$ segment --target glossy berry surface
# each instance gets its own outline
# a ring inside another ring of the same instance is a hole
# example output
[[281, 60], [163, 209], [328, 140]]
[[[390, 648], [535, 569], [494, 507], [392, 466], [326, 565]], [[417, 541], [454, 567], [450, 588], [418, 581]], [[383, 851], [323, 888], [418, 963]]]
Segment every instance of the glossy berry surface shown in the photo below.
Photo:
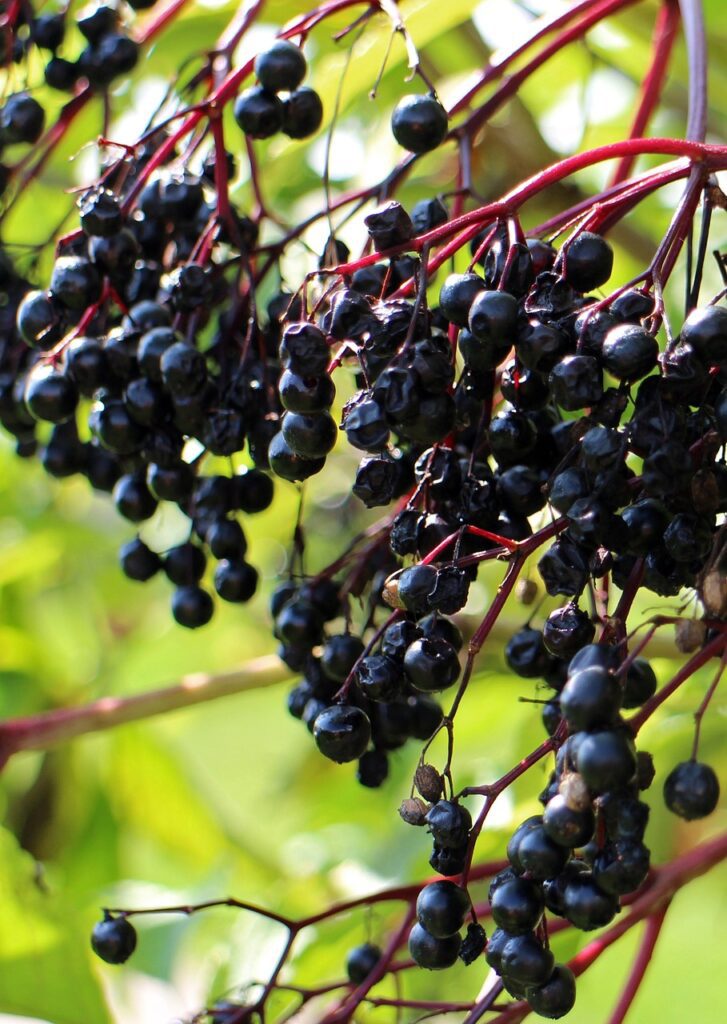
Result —
[[441, 880], [432, 883], [424, 887], [417, 898], [416, 911], [419, 924], [431, 935], [439, 939], [445, 939], [458, 933], [464, 924], [465, 916], [470, 906], [470, 901], [465, 890], [451, 881]]
[[357, 759], [366, 751], [371, 735], [371, 724], [365, 713], [357, 707], [338, 704], [326, 709], [316, 717], [313, 728], [313, 735], [319, 750], [324, 756], [338, 763], [343, 763]]
[[296, 89], [304, 79], [307, 68], [306, 60], [300, 48], [285, 40], [278, 40], [256, 57], [254, 65], [255, 73], [262, 87], [272, 92], [289, 91]]
[[413, 153], [425, 153], [439, 146], [445, 138], [448, 128], [448, 117], [445, 109], [433, 95], [411, 95], [401, 98], [393, 112], [391, 122], [392, 133], [399, 144]]
[[461, 939], [458, 933], [446, 938], [437, 938], [433, 936], [420, 924], [416, 922], [410, 933], [408, 943], [409, 951], [412, 958], [418, 966], [428, 970], [441, 970], [452, 966], [457, 960], [461, 945]]
[[98, 922], [94, 927], [91, 936], [91, 943], [93, 950], [101, 959], [110, 964], [124, 964], [136, 949], [137, 937], [135, 929], [129, 920], [123, 916], [113, 917], [107, 914], [102, 921]]
[[720, 792], [719, 782], [715, 772], [709, 765], [691, 759], [675, 766], [664, 781], [664, 800], [669, 810], [687, 821], [696, 820], [710, 815], [717, 806]]
[[367, 942], [353, 948], [349, 953], [346, 959], [346, 972], [350, 981], [357, 985], [362, 983], [372, 972], [381, 958], [381, 950], [378, 946]]

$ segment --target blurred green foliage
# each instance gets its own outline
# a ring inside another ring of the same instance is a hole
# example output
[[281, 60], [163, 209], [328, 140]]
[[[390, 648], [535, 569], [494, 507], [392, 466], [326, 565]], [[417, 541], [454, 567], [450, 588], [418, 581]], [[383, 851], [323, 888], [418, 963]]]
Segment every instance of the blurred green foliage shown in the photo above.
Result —
[[[108, 968], [92, 958], [87, 937], [100, 905], [149, 906], [236, 895], [292, 916], [308, 914], [332, 901], [426, 875], [428, 844], [423, 834], [402, 824], [395, 809], [407, 792], [418, 753], [412, 746], [394, 755], [392, 775], [380, 792], [359, 788], [350, 767], [338, 768], [318, 757], [308, 736], [285, 712], [282, 684], [86, 739], [49, 752], [18, 755], [4, 770], [2, 798], [6, 829], [0, 834], [0, 1011], [62, 1024], [156, 1024], [191, 1015], [207, 1002], [268, 973], [280, 943], [279, 931], [258, 919], [225, 908], [200, 917], [143, 920], [138, 952], [125, 969]], [[19, 461], [6, 438], [0, 442], [0, 711], [5, 718], [149, 689], [189, 672], [222, 670], [272, 649], [265, 597], [285, 561], [299, 497], [293, 487], [280, 485], [274, 506], [249, 524], [251, 560], [265, 572], [263, 592], [246, 608], [222, 607], [203, 633], [185, 633], [170, 620], [168, 586], [159, 578], [142, 587], [124, 580], [116, 566], [115, 549], [132, 532], [118, 520], [106, 497], [93, 497], [82, 482], [50, 482], [36, 463]], [[658, 4], [646, 0], [548, 64], [483, 132], [473, 156], [474, 185], [490, 199], [570, 148], [595, 145], [626, 134]], [[697, 1015], [701, 1024], [722, 1024], [724, 987], [720, 930], [727, 904], [724, 866], [678, 895], [631, 1019], [642, 1024], [678, 1024]], [[389, 25], [379, 16], [365, 27], [343, 81], [330, 177], [332, 194], [370, 183], [400, 156], [388, 133], [389, 110], [406, 85], [403, 48], [395, 44], [375, 101], [367, 98], [384, 52]], [[456, 726], [456, 785], [494, 780], [541, 740], [538, 706], [517, 701], [538, 692], [504, 672], [500, 642], [487, 647]], [[472, 0], [411, 1], [401, 10], [446, 103], [485, 61], [496, 32], [531, 5], [490, 2], [479, 7], [474, 28]], [[4, 226], [4, 240], [27, 270], [42, 277], [51, 253], [30, 248], [72, 223], [72, 187], [93, 176], [94, 154], [85, 146], [102, 128], [100, 103], [92, 103], [76, 123], [40, 180], [16, 205]], [[191, 56], [213, 46], [236, 4], [190, 3], [112, 100], [111, 139], [149, 113], [148, 99]], [[658, 864], [727, 823], [723, 810], [703, 824], [678, 824], [661, 808], [660, 784], [671, 765], [689, 754], [692, 715], [710, 675], [695, 676], [644, 732], [643, 743], [656, 757], [649, 841]], [[346, 495], [354, 459], [341, 452], [309, 486], [305, 506], [308, 568], [317, 569], [335, 556], [353, 532], [371, 521]], [[261, 145], [264, 201], [288, 225], [321, 206], [322, 141], [304, 146], [276, 139]], [[379, 908], [327, 924], [296, 947], [290, 975], [304, 985], [340, 977], [347, 948], [367, 937], [382, 938], [392, 914]], [[669, 191], [638, 208], [614, 235], [620, 281], [641, 270], [671, 216], [675, 193]], [[583, 1024], [604, 1020], [633, 954], [636, 936], [628, 936], [584, 977], [573, 1019]], [[478, 848], [483, 858], [500, 856], [511, 824], [534, 810], [546, 769], [537, 767], [501, 799]], [[704, 2], [710, 35], [711, 133], [723, 139], [726, 123], [727, 26], [721, 0]], [[329, 125], [347, 48], [330, 37], [346, 23], [341, 17], [311, 37], [312, 82], [324, 97]], [[474, 998], [484, 979], [481, 965], [433, 976], [420, 972], [409, 981], [412, 997]], [[679, 42], [654, 133], [682, 132], [686, 106], [686, 58]], [[401, 192], [404, 202], [453, 187], [453, 155], [447, 152], [424, 158]], [[536, 223], [604, 180], [596, 168], [530, 205], [524, 223]], [[704, 723], [703, 753], [726, 781], [725, 694], [716, 698]], [[247, 53], [302, 7], [300, 3], [272, 0], [239, 55]], [[284, 276], [294, 286], [329, 230], [318, 224], [284, 264]], [[487, 605], [503, 571], [497, 566], [482, 572], [466, 623]], [[500, 639], [523, 622], [529, 612], [511, 602]], [[352, 221], [339, 231], [355, 252], [362, 242], [360, 225]], [[244, 170], [233, 188], [243, 209], [252, 201]], [[225, 122], [228, 145], [242, 156], [245, 148], [233, 122]], [[171, 535], [181, 526], [164, 511], [153, 527]], [[668, 655], [655, 663], [663, 681], [674, 666]], [[38, 89], [52, 119], [59, 98]], [[635, 618], [666, 604], [643, 600]], [[583, 937], [558, 941], [564, 957]], [[394, 1020], [386, 1010], [359, 1019]]]

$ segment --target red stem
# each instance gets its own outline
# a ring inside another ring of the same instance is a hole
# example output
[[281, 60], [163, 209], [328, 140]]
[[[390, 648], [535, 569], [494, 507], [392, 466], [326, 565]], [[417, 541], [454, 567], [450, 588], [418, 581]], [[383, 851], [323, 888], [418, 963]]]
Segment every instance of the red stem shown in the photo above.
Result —
[[608, 1024], [622, 1024], [638, 992], [650, 963], [665, 919], [669, 904], [665, 906], [647, 918], [644, 932], [641, 942], [626, 983], [612, 1014], [609, 1019]]
[[[652, 42], [652, 62], [642, 83], [639, 101], [629, 134], [629, 138], [642, 137], [653, 112], [660, 99], [680, 19], [678, 0], [666, 0], [657, 15]], [[627, 178], [630, 173], [634, 160], [633, 156], [625, 156], [618, 163], [611, 178], [611, 184], [615, 185]]]

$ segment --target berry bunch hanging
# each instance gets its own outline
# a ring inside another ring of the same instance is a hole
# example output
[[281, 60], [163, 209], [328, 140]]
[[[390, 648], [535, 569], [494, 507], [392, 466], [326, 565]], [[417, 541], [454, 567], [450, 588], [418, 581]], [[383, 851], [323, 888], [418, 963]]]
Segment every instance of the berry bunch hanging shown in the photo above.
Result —
[[[551, 53], [546, 48], [483, 101], [478, 94], [550, 30], [566, 45], [626, 2], [569, 11], [484, 72], [478, 85], [444, 106], [393, 3], [373, 3], [338, 39], [383, 13], [407, 46], [412, 77], [387, 115], [393, 142], [408, 154], [379, 182], [333, 201], [326, 166], [323, 206], [307, 220], [271, 241], [258, 145], [313, 138], [337, 116], [309, 85], [310, 34], [353, 3], [331, 0], [295, 19], [270, 46], [238, 65], [234, 52], [263, 5], [244, 10], [187, 82], [176, 82], [140, 137], [120, 145], [101, 139], [99, 174], [78, 191], [73, 224], [59, 239], [45, 280], [0, 249], [0, 422], [24, 459], [36, 455], [52, 477], [85, 476], [137, 530], [119, 552], [124, 575], [142, 583], [162, 572], [173, 586], [172, 615], [182, 627], [203, 627], [213, 616], [214, 599], [243, 604], [256, 593], [259, 573], [248, 558], [245, 518], [268, 510], [276, 487], [299, 489], [334, 463], [350, 469], [351, 508], [381, 515], [326, 566], [303, 566], [305, 515], [296, 523], [288, 569], [273, 593], [269, 611], [280, 658], [296, 677], [287, 705], [325, 759], [354, 768], [367, 790], [384, 786], [394, 754], [412, 740], [424, 747], [399, 816], [430, 836], [433, 881], [392, 891], [407, 907], [394, 932], [351, 947], [341, 982], [317, 992], [332, 998], [325, 1022], [349, 1021], [378, 981], [403, 969], [445, 970], [459, 962], [489, 976], [479, 1000], [453, 1009], [469, 1024], [493, 1008], [505, 1024], [531, 1012], [553, 1020], [570, 1012], [587, 955], [558, 963], [550, 940], [561, 930], [609, 929], [628, 906], [634, 920], [657, 920], [667, 895], [698, 873], [703, 862], [651, 865], [645, 793], [657, 778], [668, 809], [687, 822], [707, 817], [720, 803], [719, 775], [699, 757], [699, 729], [727, 659], [727, 373], [727, 290], [702, 295], [707, 245], [724, 202], [712, 176], [727, 168], [727, 148], [705, 143], [703, 88], [692, 85], [687, 139], [640, 139], [657, 97], [647, 88], [631, 138], [557, 162], [494, 200], [484, 201], [472, 184], [471, 156], [484, 124]], [[108, 112], [114, 89], [182, 5], [171, 4], [138, 29], [132, 14], [152, 3], [44, 13], [23, 2], [4, 12], [2, 62], [27, 68], [40, 52], [47, 84], [71, 96], [53, 128], [28, 87], [7, 94], [0, 108], [1, 184], [10, 210], [87, 100], [100, 96]], [[504, 637], [504, 663], [519, 690], [536, 685], [546, 737], [499, 780], [457, 789], [456, 729], [481, 653], [492, 653], [495, 626], [514, 593], [533, 611]], [[698, 708], [691, 756], [675, 765], [658, 765], [637, 743], [643, 723], [697, 670], [714, 663], [718, 672]], [[682, 178], [686, 188], [662, 241], [644, 271], [626, 281], [608, 237], [639, 203]], [[494, 801], [545, 758], [551, 766], [538, 813], [519, 823], [498, 863], [478, 863], [478, 843]], [[525, 205], [574, 173], [619, 158], [612, 183], [537, 225]], [[220, 1000], [204, 1017], [219, 1024], [261, 1020], [297, 933], [343, 911], [336, 907], [301, 921], [270, 914], [291, 939], [257, 1002]], [[91, 947], [108, 964], [123, 964], [135, 951], [134, 909], [110, 908], [92, 932]], [[661, 686], [646, 654], [655, 631], [674, 624], [682, 667]], [[317, 220], [331, 228], [325, 249], [292, 284], [282, 265]], [[665, 293], [702, 204], [698, 252], [690, 255], [685, 309], [673, 315]], [[155, 546], [153, 522], [167, 502], [186, 523], [185, 539], [170, 548]], [[404, 203], [399, 186], [437, 149], [449, 178], [414, 180], [417, 201]], [[476, 583], [484, 562], [502, 566], [501, 584], [484, 605]], [[634, 601], [645, 591], [675, 612], [643, 621]], [[632, 160], [646, 153], [674, 160], [635, 174]], [[249, 177], [253, 204], [243, 210], [231, 185]], [[703, 854], [709, 865], [727, 856], [724, 840]], [[694, 49], [697, 0], [685, 0]]]

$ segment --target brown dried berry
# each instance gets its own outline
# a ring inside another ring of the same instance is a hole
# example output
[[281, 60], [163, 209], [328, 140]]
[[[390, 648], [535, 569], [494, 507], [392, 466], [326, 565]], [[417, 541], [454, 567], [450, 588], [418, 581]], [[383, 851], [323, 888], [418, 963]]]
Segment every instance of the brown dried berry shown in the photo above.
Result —
[[399, 814], [405, 822], [412, 825], [421, 826], [426, 824], [425, 816], [429, 808], [427, 804], [421, 799], [415, 797], [403, 800], [399, 810]]
[[428, 801], [433, 803], [439, 800], [443, 791], [443, 778], [434, 766], [427, 764], [420, 764], [416, 770], [414, 779], [415, 787], [423, 798]]
[[692, 619], [679, 619], [675, 626], [675, 643], [678, 650], [682, 653], [692, 653], [700, 649], [704, 642], [706, 637], [707, 629], [706, 625], [702, 620]]

